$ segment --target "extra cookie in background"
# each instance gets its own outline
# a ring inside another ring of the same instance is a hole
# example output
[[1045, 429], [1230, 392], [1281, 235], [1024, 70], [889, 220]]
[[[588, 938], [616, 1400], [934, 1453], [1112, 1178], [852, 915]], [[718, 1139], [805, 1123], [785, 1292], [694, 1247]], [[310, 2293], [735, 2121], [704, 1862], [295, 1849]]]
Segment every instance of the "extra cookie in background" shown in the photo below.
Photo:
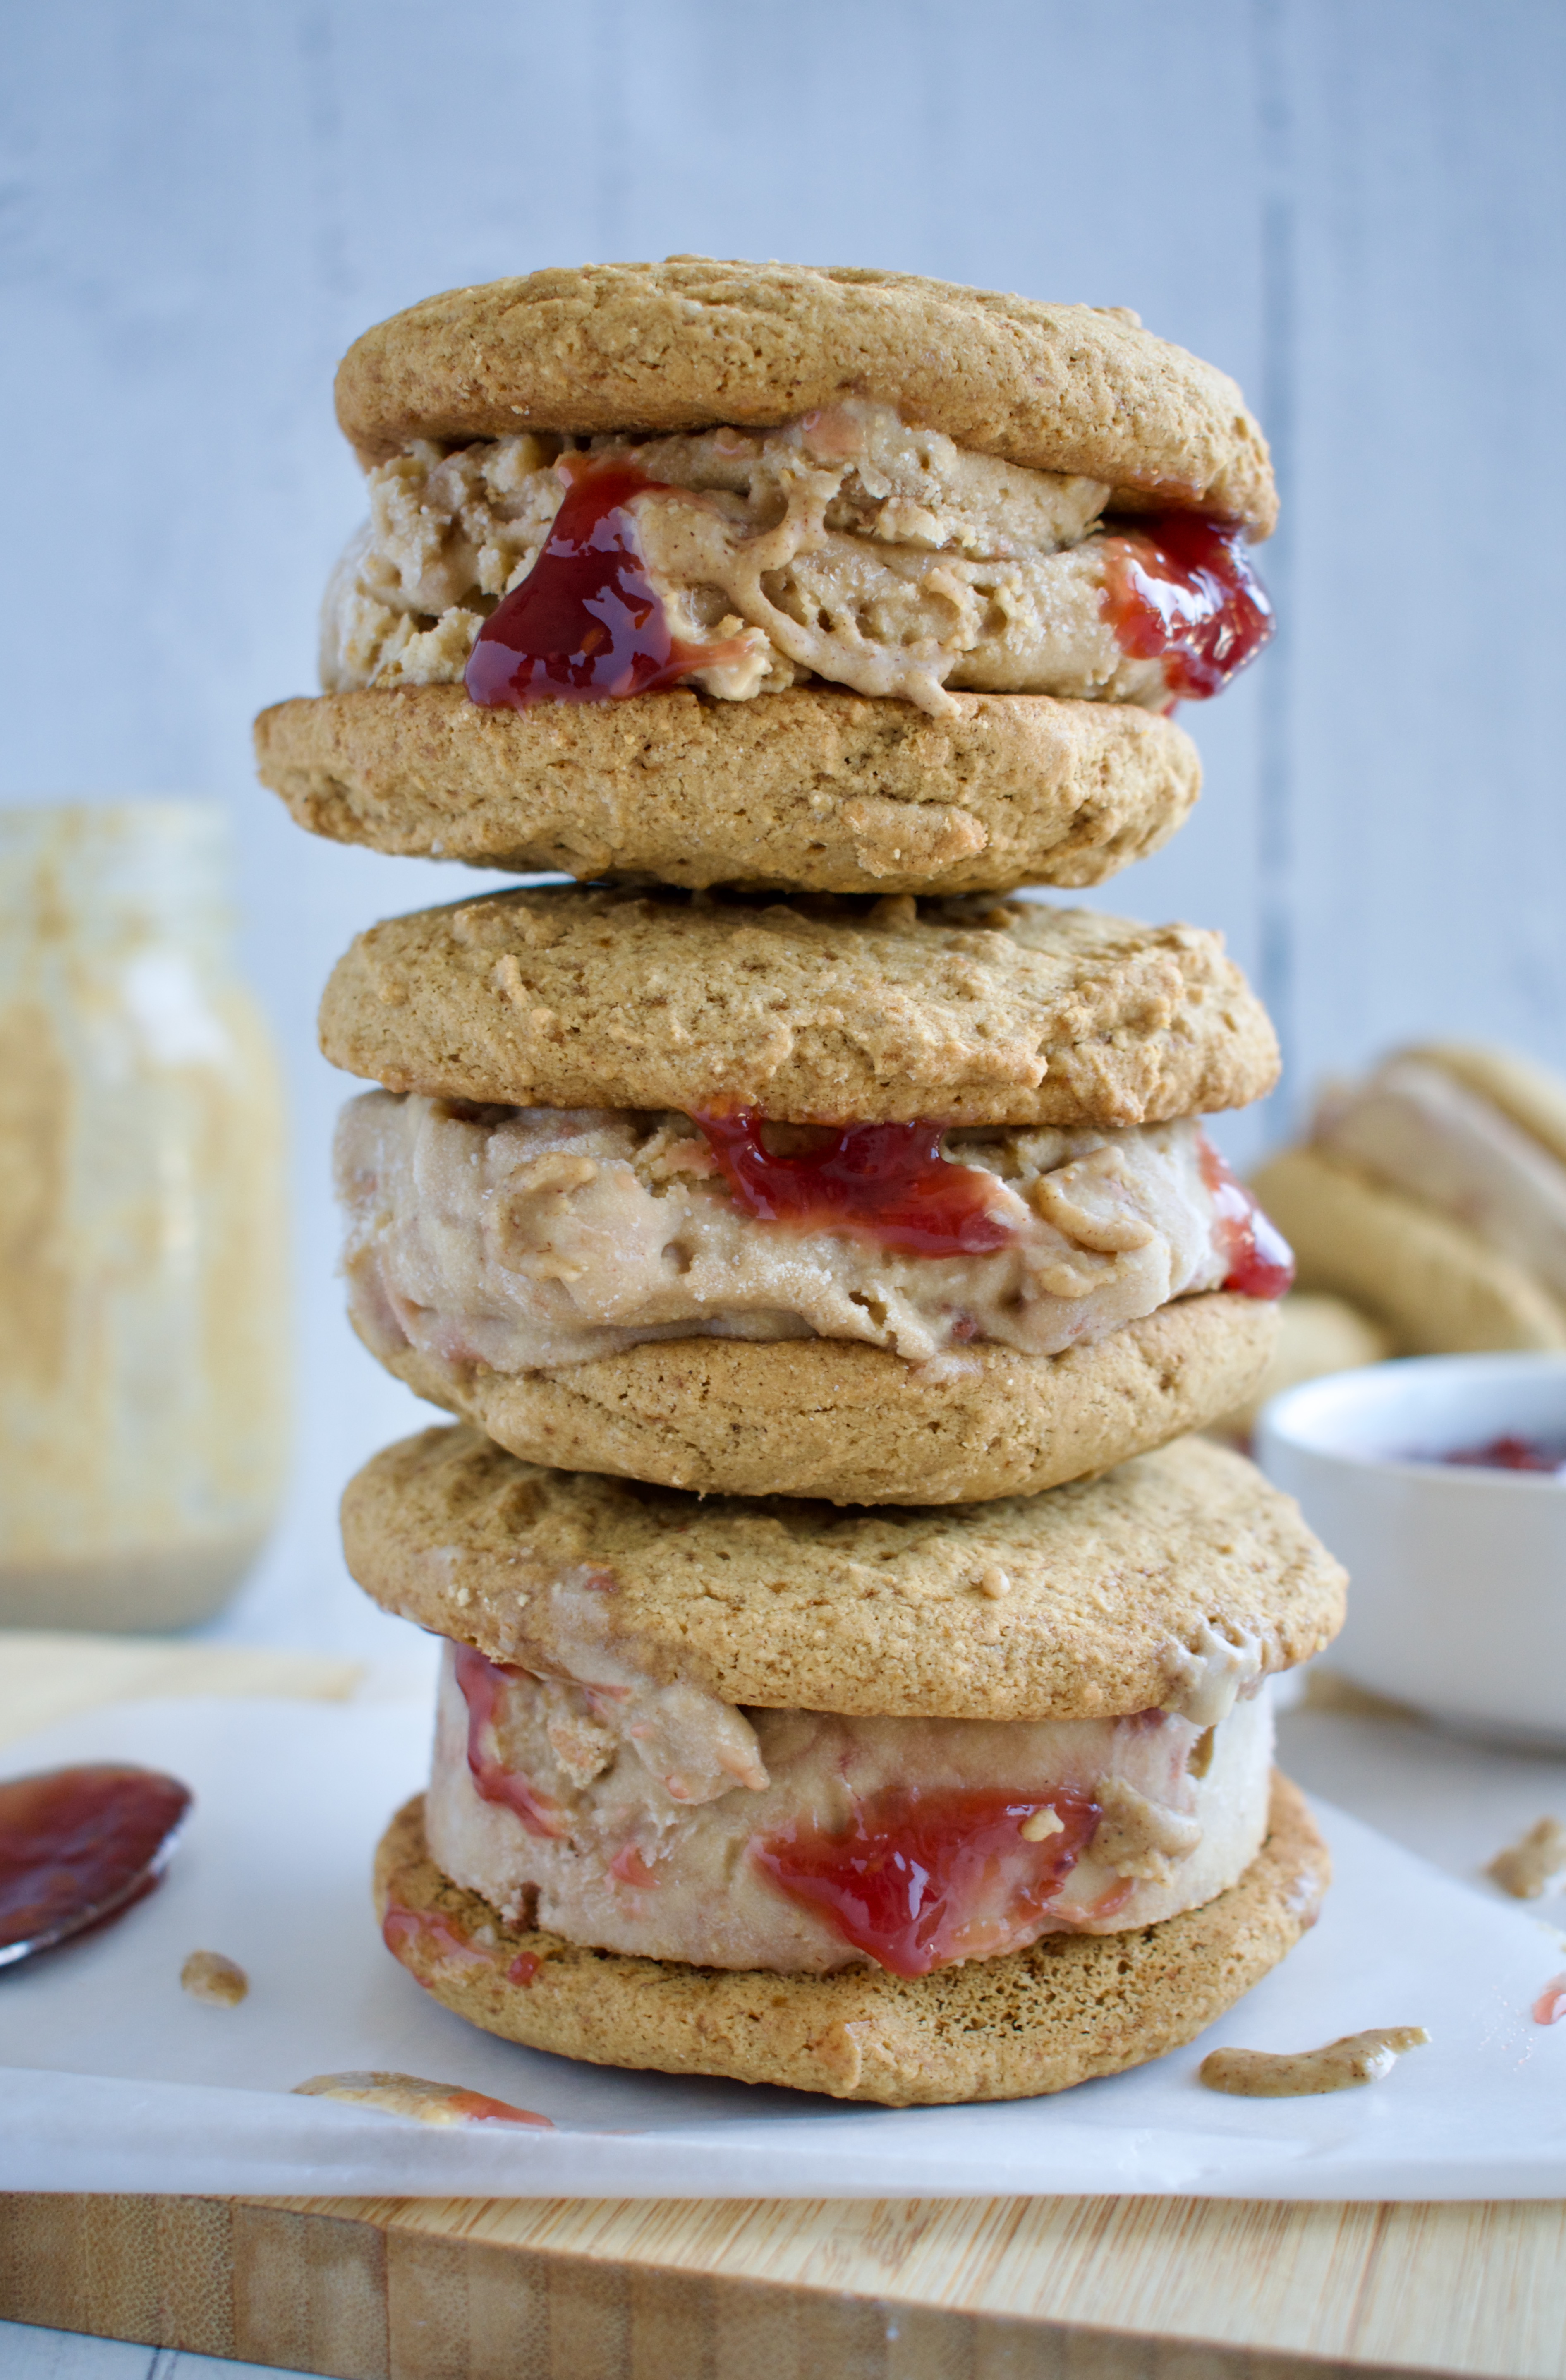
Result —
[[1284, 1499], [1241, 1459], [1194, 1440], [1128, 1464], [1107, 1480], [968, 1510], [844, 1513], [819, 1504], [710, 1500], [534, 1467], [464, 1428], [431, 1430], [375, 1458], [345, 1497], [345, 1542], [353, 1573], [376, 1599], [447, 1639], [431, 1792], [393, 1822], [377, 1869], [386, 1942], [446, 2006], [506, 2037], [601, 2062], [733, 2075], [896, 2104], [1026, 2095], [1141, 2063], [1198, 2033], [1285, 1953], [1315, 1913], [1328, 1863], [1297, 1796], [1270, 1772], [1270, 1714], [1260, 1682], [1327, 1644], [1341, 1621], [1342, 1576]]
[[1161, 844], [1186, 815], [1199, 782], [1194, 748], [1163, 712], [1217, 691], [1270, 633], [1270, 612], [1244, 549], [1272, 528], [1277, 503], [1264, 441], [1232, 382], [1115, 310], [1043, 304], [905, 275], [685, 259], [550, 272], [434, 298], [366, 334], [339, 370], [338, 418], [368, 469], [371, 520], [338, 565], [322, 614], [322, 696], [277, 705], [257, 722], [260, 773], [314, 832], [389, 850], [590, 876], [837, 891], [1007, 890], [1028, 880], [1087, 886]]
[[337, 1148], [355, 1327], [388, 1368], [529, 1459], [727, 1493], [807, 1493], [845, 1502], [965, 1500], [1034, 1490], [1083, 1475], [1212, 1420], [1247, 1395], [1267, 1362], [1288, 1255], [1201, 1134], [1201, 1115], [1262, 1096], [1277, 1072], [1271, 1028], [1215, 935], [1022, 903], [776, 902], [557, 889], [498, 895], [383, 923], [361, 938], [333, 975], [322, 1010], [322, 1047], [332, 1062], [385, 1086], [346, 1110]]
[[1342, 1297], [1373, 1318], [1401, 1354], [1566, 1348], [1566, 1085], [1546, 1068], [1512, 1053], [1464, 1045], [1437, 1044], [1396, 1053], [1360, 1082], [1332, 1085], [1320, 1100], [1306, 1144], [1273, 1158], [1256, 1175], [1255, 1187], [1297, 1252], [1300, 1288]]

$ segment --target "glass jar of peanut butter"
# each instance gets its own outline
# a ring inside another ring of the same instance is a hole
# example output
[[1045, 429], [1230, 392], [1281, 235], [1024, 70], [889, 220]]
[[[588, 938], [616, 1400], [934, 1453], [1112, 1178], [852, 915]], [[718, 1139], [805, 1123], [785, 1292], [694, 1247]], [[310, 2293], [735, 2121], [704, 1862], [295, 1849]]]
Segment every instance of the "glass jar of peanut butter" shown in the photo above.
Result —
[[268, 1027], [229, 964], [226, 822], [213, 804], [152, 801], [0, 809], [0, 1623], [139, 1631], [191, 1624], [218, 1609], [255, 1558], [276, 1513], [285, 1471], [289, 1317], [281, 1087]]

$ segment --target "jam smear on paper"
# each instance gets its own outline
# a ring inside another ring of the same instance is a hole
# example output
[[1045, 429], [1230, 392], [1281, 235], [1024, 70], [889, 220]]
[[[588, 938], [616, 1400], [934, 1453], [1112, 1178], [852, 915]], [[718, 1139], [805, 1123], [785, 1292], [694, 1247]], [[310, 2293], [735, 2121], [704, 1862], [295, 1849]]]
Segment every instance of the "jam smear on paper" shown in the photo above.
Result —
[[837, 1834], [809, 1824], [755, 1840], [751, 1853], [765, 1874], [789, 1897], [819, 1912], [844, 1939], [894, 1974], [916, 1978], [959, 1959], [993, 1955], [1031, 1938], [1095, 1832], [1101, 1812], [1090, 1798], [1065, 1788], [1037, 1798], [991, 1789], [923, 1792], [895, 1786], [857, 1803], [845, 1828]]
[[1535, 2022], [1542, 2025], [1553, 2024], [1566, 2016], [1566, 1973], [1553, 1978], [1533, 2004], [1532, 2015]]
[[1295, 1269], [1293, 1251], [1246, 1187], [1236, 1179], [1219, 1152], [1203, 1135], [1198, 1143], [1201, 1175], [1216, 1207], [1215, 1237], [1228, 1262], [1222, 1289], [1266, 1302], [1281, 1298], [1293, 1285]]
[[166, 1775], [130, 1766], [93, 1764], [0, 1781], [0, 1966], [121, 1913], [156, 1884], [193, 1802], [188, 1788]]
[[512, 1809], [531, 1834], [547, 1840], [560, 1837], [564, 1830], [563, 1807], [519, 1771], [505, 1767], [493, 1751], [493, 1730], [506, 1682], [523, 1672], [491, 1661], [470, 1645], [455, 1645], [455, 1678], [468, 1712], [467, 1759], [475, 1787], [481, 1800]]
[[941, 1153], [945, 1126], [938, 1123], [860, 1123], [821, 1128], [818, 1145], [793, 1155], [773, 1155], [761, 1138], [765, 1121], [757, 1111], [726, 1115], [705, 1111], [695, 1115], [734, 1196], [751, 1216], [802, 1231], [826, 1231], [864, 1237], [900, 1253], [949, 1257], [993, 1252], [1013, 1241], [1014, 1229], [995, 1205], [995, 1178], [979, 1169], [950, 1161]]
[[619, 699], [669, 686], [695, 669], [737, 657], [742, 648], [736, 639], [714, 645], [684, 644], [671, 636], [662, 601], [647, 576], [627, 504], [637, 495], [664, 489], [631, 464], [564, 456], [556, 468], [569, 483], [547, 540], [528, 577], [504, 598], [479, 633], [464, 674], [468, 696], [480, 707], [521, 709], [539, 701], [583, 702]]
[[465, 2087], [434, 2082], [419, 2077], [384, 2070], [352, 2070], [313, 2077], [294, 2088], [296, 2095], [325, 2097], [351, 2104], [368, 2106], [436, 2125], [473, 2122], [495, 2122], [553, 2130], [552, 2120], [540, 2114]]
[[1133, 659], [1162, 660], [1165, 683], [1175, 698], [1202, 699], [1215, 695], [1262, 650], [1275, 631], [1271, 603], [1249, 563], [1242, 528], [1199, 513], [1172, 510], [1149, 516], [1135, 527], [1117, 528], [1108, 541], [1104, 613], [1123, 650]]

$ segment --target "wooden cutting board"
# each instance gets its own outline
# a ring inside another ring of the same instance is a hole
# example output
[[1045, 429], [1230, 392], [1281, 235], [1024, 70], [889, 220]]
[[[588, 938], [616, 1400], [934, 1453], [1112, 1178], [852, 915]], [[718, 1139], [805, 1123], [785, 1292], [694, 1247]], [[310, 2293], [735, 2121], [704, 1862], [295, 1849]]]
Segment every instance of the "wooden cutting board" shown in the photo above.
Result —
[[[1305, 2375], [1441, 2373], [1509, 2380], [1566, 2380], [1566, 2208], [1559, 2204], [1319, 2205], [1149, 2199], [769, 2202], [228, 2200], [0, 2194], [0, 2317], [361, 2380], [1307, 2380]], [[285, 1692], [334, 1699], [351, 1689], [351, 1670], [306, 1654], [0, 1636], [0, 1741], [95, 1701], [184, 1692]]]
[[1139, 2199], [741, 2203], [191, 2200], [33, 2196], [0, 2198], [0, 2315], [359, 2380], [1265, 2380], [1414, 2371], [1542, 2380], [1566, 2372], [1566, 2216], [1559, 2205], [1301, 2205]]

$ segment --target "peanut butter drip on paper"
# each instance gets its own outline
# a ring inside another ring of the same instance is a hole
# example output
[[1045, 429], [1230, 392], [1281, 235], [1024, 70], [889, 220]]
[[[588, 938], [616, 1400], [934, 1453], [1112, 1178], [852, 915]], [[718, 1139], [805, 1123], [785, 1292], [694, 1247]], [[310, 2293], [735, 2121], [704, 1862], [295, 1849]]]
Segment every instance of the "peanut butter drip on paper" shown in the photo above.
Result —
[[1428, 2043], [1429, 2035], [1422, 2026], [1373, 2029], [1341, 2038], [1314, 2051], [1281, 2055], [1240, 2048], [1220, 2049], [1208, 2054], [1198, 2070], [1198, 2080], [1209, 2089], [1234, 2095], [1270, 2097], [1320, 2095], [1378, 2081], [1390, 2073], [1400, 2054]]
[[1542, 1816], [1517, 1842], [1502, 1850], [1490, 1863], [1487, 1872], [1501, 1888], [1516, 1899], [1537, 1899], [1557, 1887], [1566, 1876], [1566, 1828], [1556, 1817], [1549, 1815]]

